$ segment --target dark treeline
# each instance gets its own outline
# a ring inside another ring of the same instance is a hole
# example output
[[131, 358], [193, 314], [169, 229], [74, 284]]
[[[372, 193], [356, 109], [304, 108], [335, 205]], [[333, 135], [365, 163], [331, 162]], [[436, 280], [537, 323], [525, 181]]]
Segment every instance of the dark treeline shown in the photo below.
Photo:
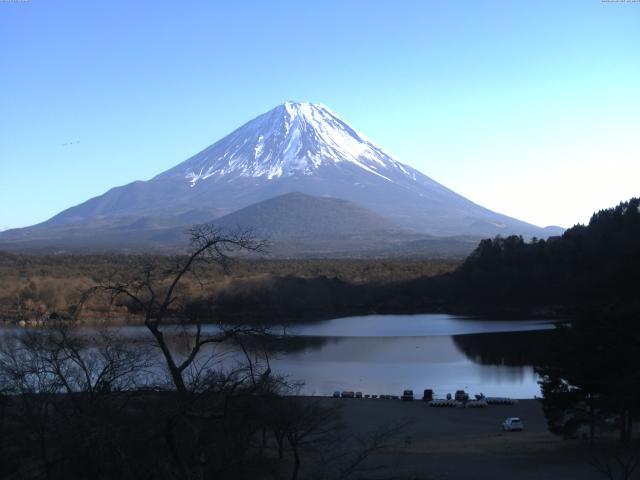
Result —
[[504, 239], [484, 240], [456, 274], [464, 289], [464, 294], [475, 301], [485, 297], [489, 301], [535, 303], [560, 303], [574, 307], [596, 305], [635, 298], [635, 286], [640, 278], [640, 199], [636, 198], [612, 208], [595, 213], [587, 226], [578, 225], [568, 230], [560, 237], [526, 243], [519, 237], [509, 237]]
[[215, 305], [217, 316], [228, 321], [242, 321], [248, 318], [260, 322], [293, 322], [317, 319], [323, 319], [354, 314], [375, 313], [375, 295], [383, 293], [386, 283], [374, 283], [363, 285], [347, 282], [338, 278], [331, 278], [324, 276], [313, 278], [302, 278], [291, 276], [284, 277], [273, 277], [256, 285], [249, 285], [245, 282], [236, 285], [232, 285], [213, 298], [205, 298], [204, 302], [209, 301]]
[[568, 230], [560, 237], [552, 237], [546, 240], [533, 239], [530, 243], [518, 236], [482, 240], [477, 248], [454, 272], [430, 278], [424, 278], [403, 282], [398, 294], [404, 289], [406, 298], [424, 305], [452, 310], [465, 309], [474, 313], [484, 312], [513, 314], [520, 312], [524, 313], [540, 309], [557, 314], [575, 314], [582, 311], [622, 302], [626, 304], [638, 305], [637, 286], [640, 280], [640, 199], [635, 198], [616, 207], [595, 213], [587, 226], [578, 225]]

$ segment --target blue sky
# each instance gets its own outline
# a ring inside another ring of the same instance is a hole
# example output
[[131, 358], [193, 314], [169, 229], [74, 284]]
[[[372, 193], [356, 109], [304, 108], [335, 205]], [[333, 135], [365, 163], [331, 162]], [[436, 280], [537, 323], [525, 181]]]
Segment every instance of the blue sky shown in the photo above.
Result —
[[24, 226], [44, 220], [63, 209], [133, 180], [147, 179], [187, 158], [264, 111], [288, 100], [322, 102], [400, 160], [484, 206], [540, 225], [585, 222], [594, 210], [611, 206], [640, 192], [640, 3], [592, 0], [519, 2], [511, 1], [334, 1], [176, 2], [126, 1], [86, 2], [32, 0], [27, 2], [0, 2], [0, 228]]

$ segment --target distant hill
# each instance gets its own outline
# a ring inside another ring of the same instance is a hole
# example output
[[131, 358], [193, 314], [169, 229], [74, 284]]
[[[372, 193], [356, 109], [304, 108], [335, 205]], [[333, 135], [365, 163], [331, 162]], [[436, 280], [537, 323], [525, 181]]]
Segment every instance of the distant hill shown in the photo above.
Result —
[[355, 203], [340, 199], [307, 195], [299, 192], [293, 192], [254, 204], [215, 220], [211, 223], [227, 230], [251, 229], [257, 237], [270, 239], [269, 251], [273, 256], [298, 257], [403, 257], [420, 256], [443, 257], [462, 257], [471, 252], [480, 239], [479, 237], [437, 237], [415, 233], [399, 227], [384, 217]]
[[384, 217], [354, 203], [346, 200], [306, 195], [298, 192], [293, 192], [253, 204], [216, 220], [213, 223], [227, 229], [239, 227], [253, 229], [258, 235], [268, 235], [275, 239], [299, 237], [321, 238], [370, 234], [394, 234], [409, 233]]

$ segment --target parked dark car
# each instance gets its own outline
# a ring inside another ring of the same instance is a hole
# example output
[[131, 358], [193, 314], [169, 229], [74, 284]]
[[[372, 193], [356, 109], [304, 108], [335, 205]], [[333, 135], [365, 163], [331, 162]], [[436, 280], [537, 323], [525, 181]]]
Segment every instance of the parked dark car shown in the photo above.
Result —
[[404, 390], [401, 399], [404, 401], [413, 401], [414, 399], [414, 397], [413, 390]]
[[469, 397], [469, 395], [463, 390], [457, 390], [455, 393], [455, 400], [460, 402], [464, 402], [468, 401]]

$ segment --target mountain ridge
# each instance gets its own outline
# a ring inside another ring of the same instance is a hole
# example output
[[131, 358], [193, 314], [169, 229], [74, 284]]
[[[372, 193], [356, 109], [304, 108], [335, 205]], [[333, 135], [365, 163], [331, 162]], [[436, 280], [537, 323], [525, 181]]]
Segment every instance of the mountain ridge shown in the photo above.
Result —
[[174, 219], [196, 211], [209, 212], [211, 221], [251, 205], [292, 192], [300, 192], [310, 196], [344, 199], [374, 212], [406, 231], [437, 236], [488, 236], [518, 234], [526, 236], [548, 237], [562, 231], [554, 228], [545, 229], [489, 210], [465, 198], [411, 167], [398, 161], [323, 105], [297, 102], [287, 102], [249, 121], [218, 141], [182, 162], [146, 181], [137, 181], [111, 189], [101, 195], [63, 211], [41, 224], [23, 229], [0, 233], [0, 239], [19, 236], [46, 236], [46, 231], [59, 236], [64, 229], [108, 225], [115, 226], [129, 223], [130, 219], [153, 219], [160, 223], [170, 223]]

